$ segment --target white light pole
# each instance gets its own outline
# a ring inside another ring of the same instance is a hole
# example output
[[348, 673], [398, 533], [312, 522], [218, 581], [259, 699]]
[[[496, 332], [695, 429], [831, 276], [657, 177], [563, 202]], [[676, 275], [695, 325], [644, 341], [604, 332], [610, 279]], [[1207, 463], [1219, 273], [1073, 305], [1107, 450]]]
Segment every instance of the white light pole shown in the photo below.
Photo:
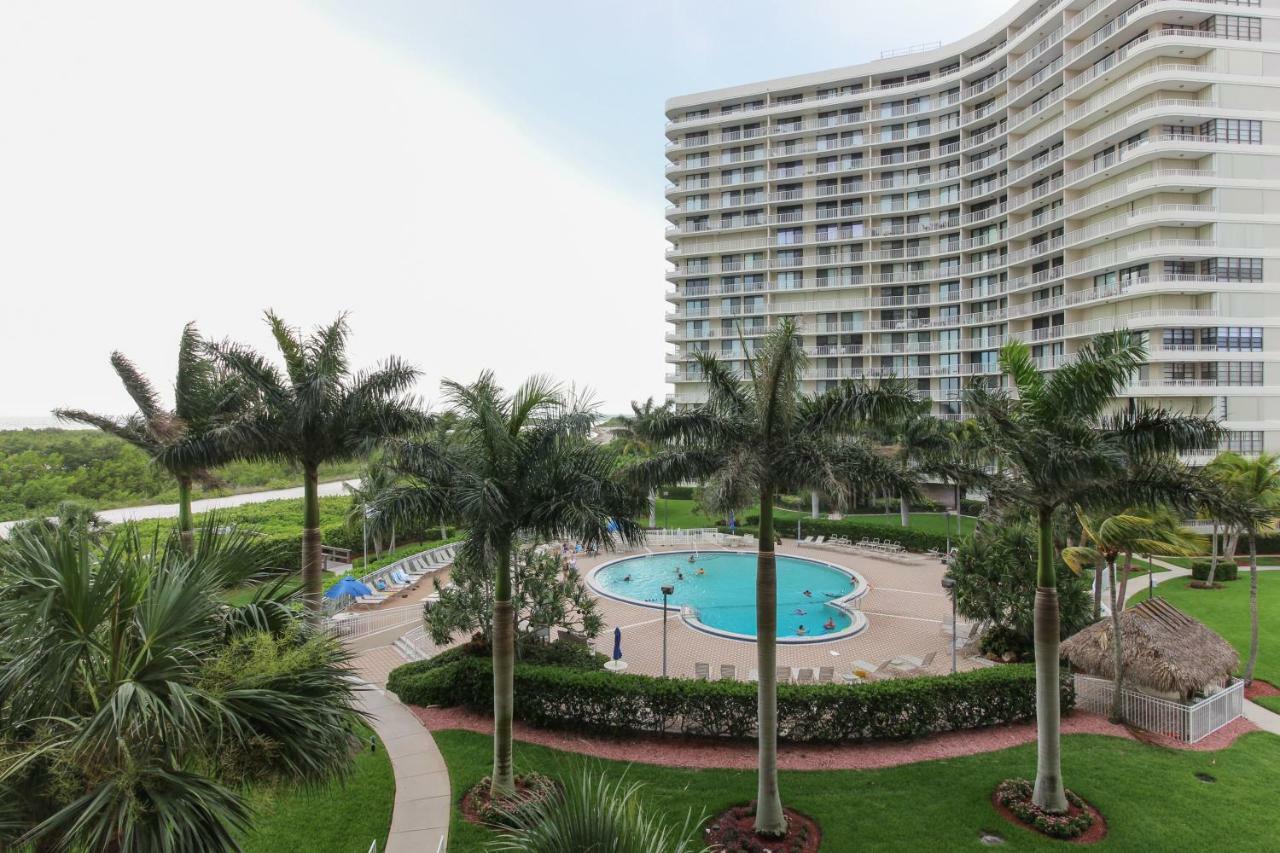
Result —
[[941, 582], [942, 587], [948, 591], [952, 600], [953, 619], [952, 630], [952, 659], [951, 674], [957, 673], [957, 644], [958, 640], [957, 609], [955, 589], [956, 581], [951, 577], [944, 577]]
[[674, 593], [674, 585], [663, 585], [661, 589], [663, 597], [663, 622], [662, 645], [662, 676], [667, 677], [667, 603], [668, 597]]
[[369, 519], [377, 517], [378, 513], [365, 503], [362, 521], [363, 540], [364, 567], [366, 574], [368, 569], [368, 532], [367, 528]]

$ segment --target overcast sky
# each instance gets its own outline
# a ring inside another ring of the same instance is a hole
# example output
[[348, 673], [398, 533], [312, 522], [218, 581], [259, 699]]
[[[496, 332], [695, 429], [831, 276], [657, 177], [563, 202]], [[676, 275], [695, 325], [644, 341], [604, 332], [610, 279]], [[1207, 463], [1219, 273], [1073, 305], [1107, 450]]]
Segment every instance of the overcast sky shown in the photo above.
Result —
[[14, 2], [0, 5], [0, 348], [5, 389], [0, 416], [41, 416], [60, 404], [121, 413], [130, 407], [106, 360], [121, 348], [167, 389], [180, 327], [194, 319], [206, 334], [270, 347], [260, 313], [268, 306], [305, 328], [350, 310], [356, 366], [396, 353], [423, 369], [422, 397], [435, 399], [442, 376], [466, 380], [488, 366], [510, 385], [537, 371], [593, 388], [607, 411], [622, 411], [629, 400], [664, 394], [663, 100], [672, 95], [874, 59], [883, 49], [961, 37], [999, 16], [1011, 2], [772, 0], [647, 0], [218, 2]]

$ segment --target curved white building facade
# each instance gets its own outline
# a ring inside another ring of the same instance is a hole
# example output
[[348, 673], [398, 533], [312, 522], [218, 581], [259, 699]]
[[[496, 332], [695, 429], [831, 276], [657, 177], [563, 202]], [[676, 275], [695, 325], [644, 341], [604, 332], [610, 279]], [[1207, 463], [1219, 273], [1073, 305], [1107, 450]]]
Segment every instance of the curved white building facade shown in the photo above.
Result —
[[1147, 333], [1150, 359], [1125, 394], [1128, 398], [1221, 417], [1231, 433], [1226, 446], [1248, 453], [1280, 448], [1280, 0], [1093, 0], [1061, 0], [1055, 3], [1022, 2], [1001, 19], [962, 42], [877, 62], [673, 98], [667, 104], [668, 290], [673, 397], [679, 404], [703, 399], [695, 350], [738, 360], [779, 317], [794, 317], [803, 330], [812, 391], [847, 378], [910, 377], [944, 417], [963, 418], [962, 389], [975, 377], [998, 383], [997, 351], [1006, 339], [1026, 340], [1046, 368], [1065, 362], [1096, 332], [1122, 327]]

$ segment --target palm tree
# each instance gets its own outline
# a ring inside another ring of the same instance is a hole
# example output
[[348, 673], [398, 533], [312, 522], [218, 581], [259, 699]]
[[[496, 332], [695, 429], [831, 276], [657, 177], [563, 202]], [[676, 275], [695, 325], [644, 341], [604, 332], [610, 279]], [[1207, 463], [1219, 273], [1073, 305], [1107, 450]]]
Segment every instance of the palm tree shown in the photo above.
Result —
[[208, 434], [220, 421], [236, 416], [245, 403], [242, 386], [214, 363], [204, 352], [204, 344], [194, 323], [185, 326], [180, 339], [175, 387], [175, 404], [172, 410], [164, 408], [155, 386], [119, 350], [111, 355], [111, 364], [137, 408], [137, 413], [119, 418], [95, 414], [80, 409], [57, 409], [53, 412], [59, 419], [86, 424], [118, 437], [141, 450], [169, 472], [177, 480], [179, 500], [178, 526], [183, 543], [188, 550], [192, 549], [193, 521], [191, 509], [193, 483], [212, 484], [216, 482], [207, 469], [228, 459], [217, 454], [207, 440]]
[[548, 541], [569, 536], [587, 545], [608, 546], [614, 534], [627, 542], [638, 542], [643, 534], [633, 518], [644, 507], [644, 496], [616, 478], [617, 462], [615, 451], [592, 442], [587, 435], [596, 415], [593, 403], [573, 397], [545, 377], [531, 377], [512, 394], [506, 394], [488, 371], [471, 384], [443, 382], [447, 404], [456, 421], [448, 442], [431, 435], [392, 446], [392, 463], [407, 482], [384, 495], [377, 508], [394, 520], [415, 521], [454, 517], [466, 528], [460, 559], [491, 568], [495, 576], [492, 645], [495, 731], [491, 797], [507, 797], [516, 791], [512, 763], [512, 734], [515, 613], [512, 602], [512, 562], [518, 537]]
[[419, 372], [394, 356], [377, 369], [352, 373], [347, 360], [348, 325], [345, 314], [305, 338], [270, 310], [265, 315], [284, 362], [284, 373], [248, 346], [227, 342], [210, 347], [219, 361], [251, 389], [255, 401], [242, 415], [213, 431], [211, 437], [222, 452], [243, 458], [276, 459], [296, 463], [302, 468], [304, 480], [304, 516], [301, 558], [304, 600], [313, 614], [320, 613], [323, 564], [318, 490], [320, 465], [345, 461], [370, 451], [378, 441], [406, 434], [423, 425], [424, 417], [407, 394], [416, 382]]
[[[931, 469], [936, 461], [941, 461], [949, 448], [949, 436], [945, 423], [929, 413], [932, 402], [926, 400], [921, 402], [906, 418], [890, 426], [889, 444], [892, 454], [902, 470], [903, 480], [915, 480]], [[907, 529], [910, 525], [910, 500], [906, 495], [899, 493], [900, 525]]]
[[[653, 453], [654, 445], [647, 431], [649, 424], [656, 413], [668, 407], [666, 403], [661, 406], [656, 405], [651, 396], [643, 404], [631, 403], [632, 415], [620, 417], [621, 425], [614, 433], [615, 440], [619, 443], [619, 454], [624, 457], [643, 457]], [[657, 528], [657, 498], [656, 488], [650, 490], [648, 497], [648, 528]]]
[[1231, 451], [1220, 455], [1215, 461], [1214, 466], [1226, 484], [1228, 501], [1235, 504], [1248, 538], [1250, 559], [1250, 648], [1243, 678], [1246, 683], [1252, 683], [1259, 648], [1258, 579], [1257, 549], [1256, 542], [1258, 532], [1274, 526], [1276, 517], [1280, 515], [1280, 454], [1263, 453], [1251, 460]]
[[915, 403], [912, 393], [899, 380], [887, 380], [878, 387], [849, 383], [813, 397], [801, 393], [800, 384], [806, 360], [794, 322], [784, 319], [746, 361], [745, 380], [710, 354], [697, 354], [709, 391], [709, 401], [690, 410], [662, 410], [652, 417], [648, 431], [660, 447], [654, 455], [633, 465], [633, 474], [646, 488], [686, 480], [706, 481], [707, 503], [716, 506], [745, 506], [758, 502], [760, 509], [756, 588], [758, 679], [759, 774], [755, 832], [775, 837], [787, 831], [777, 782], [776, 641], [776, 571], [773, 508], [775, 496], [793, 490], [816, 490], [841, 500], [855, 483], [910, 494], [915, 486], [892, 461], [876, 453], [868, 443], [847, 434], [857, 424], [884, 424], [903, 417]]
[[[358, 484], [344, 483], [344, 488], [353, 500], [343, 518], [348, 529], [364, 529], [372, 539], [376, 557], [381, 554], [383, 535], [390, 536], [389, 550], [395, 551], [395, 522], [385, 518], [374, 509], [380, 497], [396, 486], [397, 474], [382, 458], [371, 458], [361, 471]], [[365, 560], [367, 566], [368, 558], [366, 553]]]
[[73, 525], [25, 527], [0, 544], [0, 726], [5, 733], [5, 761], [0, 764], [0, 848], [126, 851], [240, 850], [237, 836], [248, 827], [250, 814], [243, 783], [258, 778], [308, 786], [346, 773], [356, 744], [348, 730], [358, 719], [346, 652], [332, 640], [307, 632], [283, 601], [263, 596], [244, 606], [228, 607], [220, 597], [225, 589], [255, 577], [274, 557], [264, 539], [238, 531], [216, 533], [209, 522], [190, 553], [164, 536], [144, 542], [132, 526], [115, 527], [98, 544]]
[[[1128, 508], [1113, 514], [1090, 516], [1077, 506], [1077, 516], [1087, 545], [1064, 548], [1061, 553], [1064, 561], [1078, 574], [1087, 566], [1106, 565], [1108, 578], [1114, 680], [1110, 718], [1112, 722], [1120, 722], [1122, 716], [1123, 656], [1120, 618], [1127, 592], [1127, 583], [1135, 551], [1173, 555], [1191, 555], [1201, 553], [1204, 548], [1204, 539], [1183, 526], [1176, 515], [1163, 508], [1151, 510]], [[1117, 558], [1124, 554], [1123, 577], [1117, 594]]]
[[1037, 691], [1038, 761], [1033, 797], [1038, 806], [1054, 814], [1068, 810], [1061, 773], [1059, 643], [1060, 621], [1054, 554], [1053, 519], [1056, 508], [1083, 503], [1112, 485], [1136, 504], [1156, 504], [1169, 500], [1172, 483], [1156, 479], [1149, 483], [1129, 475], [1134, 458], [1211, 447], [1221, 434], [1216, 422], [1157, 409], [1131, 408], [1110, 415], [1105, 412], [1146, 358], [1145, 345], [1124, 331], [1097, 336], [1078, 352], [1075, 359], [1047, 376], [1038, 370], [1027, 345], [1017, 340], [1006, 344], [1000, 353], [1000, 365], [1018, 394], [973, 385], [965, 396], [1003, 473], [1006, 493], [1035, 512], [1038, 528], [1034, 638]]

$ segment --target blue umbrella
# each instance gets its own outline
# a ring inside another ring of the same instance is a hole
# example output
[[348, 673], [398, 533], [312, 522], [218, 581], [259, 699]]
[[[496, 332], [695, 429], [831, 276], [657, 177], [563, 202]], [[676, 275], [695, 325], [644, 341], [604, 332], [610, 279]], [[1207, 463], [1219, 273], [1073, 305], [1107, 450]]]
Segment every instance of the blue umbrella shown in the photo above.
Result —
[[618, 531], [618, 524], [616, 519], [611, 518], [608, 523], [607, 528], [607, 532], [613, 533]]
[[622, 651], [621, 647], [622, 637], [620, 627], [615, 627], [614, 638], [613, 660], [617, 661], [622, 658]]
[[364, 584], [352, 577], [344, 577], [324, 591], [324, 597], [330, 599], [337, 599], [343, 597], [358, 597], [371, 595], [372, 591]]

